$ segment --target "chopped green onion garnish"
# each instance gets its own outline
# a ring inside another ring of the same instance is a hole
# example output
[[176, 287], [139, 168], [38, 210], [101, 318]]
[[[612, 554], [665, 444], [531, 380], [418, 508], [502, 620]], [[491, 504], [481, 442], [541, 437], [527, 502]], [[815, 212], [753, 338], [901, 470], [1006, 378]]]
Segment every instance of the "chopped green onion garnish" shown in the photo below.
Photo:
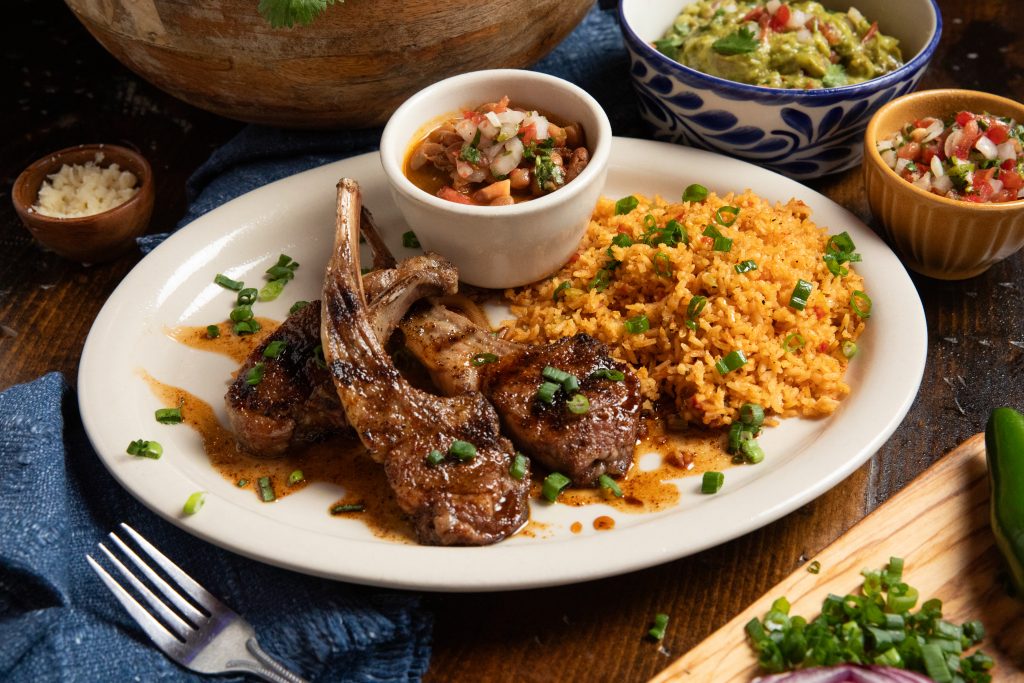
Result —
[[286, 342], [279, 340], [274, 340], [267, 345], [263, 352], [262, 357], [274, 359], [278, 359], [286, 347]]
[[602, 368], [593, 372], [589, 377], [593, 379], [606, 379], [612, 381], [623, 381], [625, 378], [625, 374], [619, 370], [613, 369], [606, 369]]
[[527, 457], [522, 453], [517, 451], [514, 456], [509, 472], [511, 477], [518, 480], [522, 480], [525, 476], [529, 462]]
[[653, 260], [655, 273], [660, 277], [668, 278], [672, 275], [673, 269], [668, 255], [659, 251], [654, 255]]
[[240, 281], [236, 281], [222, 274], [217, 274], [214, 279], [215, 283], [225, 288], [236, 291], [242, 290], [244, 286], [244, 283]]
[[180, 407], [177, 408], [163, 408], [155, 410], [155, 417], [156, 421], [165, 424], [180, 424], [183, 420], [182, 412]]
[[220, 329], [218, 325], [208, 325], [206, 329], [207, 335], [208, 338], [213, 339], [217, 338], [221, 335]]
[[[727, 227], [731, 227], [736, 221], [740, 212], [740, 208], [731, 206], [722, 206], [714, 213], [714, 220], [720, 225]], [[732, 217], [727, 221], [725, 217], [727, 215]]]
[[821, 568], [821, 564], [818, 560], [814, 560], [808, 565], [807, 570], [810, 573], [815, 574], [819, 574]]
[[258, 362], [246, 373], [245, 380], [248, 386], [257, 386], [262, 382], [265, 371], [264, 363]]
[[289, 312], [289, 316], [295, 313], [309, 305], [309, 302], [304, 300], [298, 300], [290, 307]]
[[454, 440], [448, 450], [448, 454], [451, 455], [464, 462], [469, 460], [476, 456], [477, 450], [473, 444], [462, 440]]
[[600, 292], [605, 290], [609, 286], [611, 277], [611, 271], [606, 268], [601, 268], [596, 273], [594, 277], [588, 284], [588, 289], [594, 289]]
[[783, 343], [783, 348], [787, 353], [791, 353], [805, 346], [806, 342], [803, 336], [798, 332], [788, 334]]
[[341, 504], [333, 506], [330, 510], [330, 514], [335, 515], [353, 512], [362, 512], [366, 509], [364, 504]]
[[587, 397], [582, 394], [574, 394], [566, 403], [568, 410], [574, 414], [580, 415], [588, 413], [590, 408], [590, 403]]
[[402, 234], [402, 243], [404, 247], [412, 249], [422, 247], [415, 233], [410, 230]]
[[290, 473], [288, 480], [288, 485], [293, 486], [305, 480], [304, 473], [300, 470], [295, 470]]
[[290, 280], [294, 278], [294, 271], [299, 267], [298, 263], [293, 261], [288, 255], [281, 254], [276, 264], [265, 271], [271, 280]]
[[543, 480], [542, 491], [543, 497], [552, 503], [556, 502], [561, 492], [572, 482], [569, 478], [558, 472], [552, 472]]
[[478, 353], [471, 358], [470, 362], [473, 367], [479, 367], [488, 364], [494, 363], [498, 361], [499, 357], [492, 353]]
[[560, 283], [554, 290], [552, 297], [552, 300], [557, 302], [564, 294], [565, 291], [571, 288], [571, 281], [565, 280]]
[[639, 204], [639, 200], [634, 196], [630, 195], [630, 196], [625, 197], [618, 200], [615, 205], [615, 215], [623, 215], [632, 212]]
[[741, 367], [746, 364], [747, 360], [742, 350], [736, 350], [731, 352], [721, 359], [716, 362], [715, 366], [720, 375], [724, 375]]
[[707, 303], [707, 298], [700, 295], [693, 296], [688, 305], [686, 315], [686, 319], [685, 323], [688, 328], [694, 331], [698, 329], [697, 319], [701, 314]]
[[642, 314], [628, 319], [624, 322], [625, 330], [631, 334], [640, 334], [649, 330], [650, 326], [649, 320], [645, 314]]
[[129, 454], [152, 459], [159, 459], [163, 453], [163, 448], [159, 442], [139, 439], [131, 442], [127, 448], [127, 453]]
[[954, 680], [946, 662], [945, 656], [938, 644], [928, 643], [921, 646], [921, 655], [925, 672], [931, 679], [937, 683], [950, 683]]
[[240, 336], [247, 334], [253, 334], [261, 329], [261, 325], [254, 319], [236, 323], [233, 328], [233, 331]]
[[272, 301], [279, 297], [288, 281], [286, 278], [278, 278], [268, 282], [259, 290], [258, 297], [259, 301], [264, 302]]
[[[753, 437], [752, 433], [748, 432], [741, 432], [740, 437], [740, 451], [749, 463], [753, 464], [757, 464], [763, 461], [765, 457], [764, 451]], [[743, 438], [749, 434], [749, 438]]]
[[438, 465], [445, 460], [445, 454], [440, 451], [436, 449], [432, 449], [428, 454], [426, 458], [427, 465], [434, 466]]
[[598, 482], [600, 487], [612, 493], [616, 497], [622, 498], [624, 494], [615, 480], [607, 474], [603, 474], [599, 477]]
[[547, 380], [560, 384], [564, 384], [562, 383], [572, 375], [568, 373], [552, 366], [545, 366], [542, 371], [542, 377]]
[[714, 471], [708, 471], [703, 474], [701, 489], [701, 493], [706, 494], [715, 494], [721, 489], [724, 483], [724, 475], [722, 472]]
[[236, 304], [240, 306], [247, 305], [252, 305], [257, 300], [258, 291], [254, 288], [245, 288], [239, 291], [236, 301]]
[[239, 479], [236, 483], [236, 487], [242, 488], [246, 487], [250, 483], [248, 479], [242, 478], [244, 479]]
[[560, 385], [553, 382], [546, 381], [541, 384], [536, 393], [536, 397], [545, 403], [551, 404], [553, 402], [555, 394], [559, 389]]
[[744, 403], [740, 409], [740, 419], [743, 424], [752, 428], [755, 432], [760, 428], [764, 421], [765, 415], [763, 407], [755, 403]]
[[648, 632], [649, 637], [657, 641], [663, 640], [669, 619], [668, 614], [660, 613], [654, 617], [654, 625]]
[[728, 444], [727, 449], [729, 453], [738, 453], [740, 448], [740, 441], [742, 433], [750, 430], [743, 423], [738, 421], [731, 424], [728, 434]]
[[276, 499], [276, 495], [274, 491], [270, 477], [265, 476], [259, 478], [257, 483], [261, 499], [265, 502], [271, 502]]
[[734, 269], [736, 273], [741, 274], [752, 271], [757, 270], [757, 265], [755, 261], [751, 260], [746, 260], [734, 265]]
[[808, 298], [813, 290], [813, 284], [802, 279], [798, 279], [790, 298], [789, 302], [789, 306], [797, 310], [803, 311], [806, 306]]
[[190, 494], [183, 507], [183, 513], [186, 515], [192, 515], [198, 512], [203, 506], [205, 502], [206, 493], [201, 491]]
[[864, 292], [856, 289], [852, 294], [850, 300], [850, 304], [853, 311], [857, 316], [863, 319], [869, 318], [872, 310], [872, 302], [869, 296]]
[[708, 195], [708, 190], [705, 186], [698, 184], [692, 184], [687, 186], [682, 195], [682, 201], [687, 202], [700, 202], [705, 200]]
[[235, 322], [239, 322], [251, 320], [253, 317], [252, 307], [248, 305], [242, 305], [234, 308], [230, 314], [230, 319]]
[[858, 345], [854, 342], [850, 340], [846, 340], [842, 343], [841, 347], [843, 355], [848, 359], [851, 359], [858, 353], [859, 349]]

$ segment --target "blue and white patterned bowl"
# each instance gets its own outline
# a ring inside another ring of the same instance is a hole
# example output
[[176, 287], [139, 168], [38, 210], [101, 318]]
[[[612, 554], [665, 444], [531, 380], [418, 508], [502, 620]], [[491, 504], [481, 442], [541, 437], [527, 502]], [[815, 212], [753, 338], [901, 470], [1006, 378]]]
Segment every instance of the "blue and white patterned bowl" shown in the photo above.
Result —
[[864, 83], [828, 89], [796, 90], [752, 86], [712, 76], [682, 65], [658, 52], [651, 43], [660, 39], [689, 0], [621, 0], [619, 12], [620, 24], [631, 59], [631, 74], [638, 97], [641, 115], [654, 129], [656, 138], [733, 155], [798, 179], [809, 179], [855, 167], [862, 158], [861, 138], [872, 114], [885, 103], [914, 89], [935, 51], [943, 26], [936, 0], [825, 0], [822, 4], [834, 9], [847, 9], [852, 3], [868, 18], [879, 21], [882, 31], [899, 39], [906, 63], [898, 70]]

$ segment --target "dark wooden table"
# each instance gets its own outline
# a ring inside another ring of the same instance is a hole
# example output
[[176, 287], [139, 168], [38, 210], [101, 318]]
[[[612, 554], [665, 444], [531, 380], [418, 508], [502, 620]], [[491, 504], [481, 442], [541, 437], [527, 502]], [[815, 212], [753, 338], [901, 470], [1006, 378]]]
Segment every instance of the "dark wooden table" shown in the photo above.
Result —
[[[689, 649], [898, 490], [940, 456], [983, 428], [989, 410], [1002, 404], [1024, 408], [1024, 349], [1011, 343], [1024, 341], [1024, 255], [1022, 251], [973, 280], [949, 283], [913, 276], [925, 309], [929, 331], [928, 360], [919, 395], [900, 428], [871, 461], [825, 495], [774, 524], [707, 552], [629, 575], [560, 588], [510, 593], [427, 596], [437, 615], [430, 681], [644, 681]], [[18, 172], [37, 157], [62, 147], [89, 141], [128, 142], [138, 146], [152, 161], [158, 185], [152, 232], [165, 230], [179, 219], [185, 207], [184, 184], [192, 170], [242, 126], [177, 102], [127, 71], [96, 44], [62, 4], [53, 0], [10, 0], [1, 32], [3, 49], [3, 134], [0, 146], [0, 390], [56, 369], [74, 385], [84, 338], [105, 299], [141, 256], [133, 252], [112, 263], [91, 267], [66, 262], [37, 248], [20, 224], [9, 202], [10, 187]], [[1014, 1], [939, 0], [946, 24], [942, 41], [921, 88], [966, 87], [1024, 100], [1024, 2]], [[872, 224], [859, 171], [855, 170], [809, 184]], [[668, 612], [672, 620], [662, 647], [643, 638], [655, 612]]]

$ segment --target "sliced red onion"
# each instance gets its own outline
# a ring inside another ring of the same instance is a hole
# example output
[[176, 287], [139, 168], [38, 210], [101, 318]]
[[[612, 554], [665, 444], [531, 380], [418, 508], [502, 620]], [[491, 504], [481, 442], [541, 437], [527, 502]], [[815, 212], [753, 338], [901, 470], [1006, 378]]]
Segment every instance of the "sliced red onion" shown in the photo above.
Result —
[[872, 666], [864, 667], [852, 665], [841, 665], [832, 667], [817, 667], [757, 678], [751, 683], [933, 683], [931, 679], [917, 673], [889, 667]]
[[996, 158], [998, 153], [997, 146], [986, 136], [983, 135], [979, 137], [974, 146], [986, 159], [991, 160]]
[[930, 163], [931, 173], [937, 178], [945, 175], [944, 170], [942, 163], [937, 155], [932, 157]]
[[1017, 156], [1016, 152], [1012, 143], [1008, 141], [997, 146], [997, 158], [1001, 160], [1011, 159], [1012, 160], [1016, 160]]

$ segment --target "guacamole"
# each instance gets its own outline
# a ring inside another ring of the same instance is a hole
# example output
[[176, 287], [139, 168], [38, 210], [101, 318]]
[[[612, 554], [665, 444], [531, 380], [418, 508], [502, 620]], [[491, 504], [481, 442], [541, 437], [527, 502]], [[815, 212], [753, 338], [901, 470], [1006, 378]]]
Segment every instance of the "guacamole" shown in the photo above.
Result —
[[711, 75], [739, 82], [767, 87], [803, 89], [835, 87], [862, 82], [890, 72], [903, 64], [898, 40], [879, 31], [877, 22], [868, 21], [856, 8], [841, 12], [827, 10], [818, 2], [794, 2], [739, 0], [700, 0], [686, 6], [662, 39], [654, 42], [659, 51], [682, 64]]

